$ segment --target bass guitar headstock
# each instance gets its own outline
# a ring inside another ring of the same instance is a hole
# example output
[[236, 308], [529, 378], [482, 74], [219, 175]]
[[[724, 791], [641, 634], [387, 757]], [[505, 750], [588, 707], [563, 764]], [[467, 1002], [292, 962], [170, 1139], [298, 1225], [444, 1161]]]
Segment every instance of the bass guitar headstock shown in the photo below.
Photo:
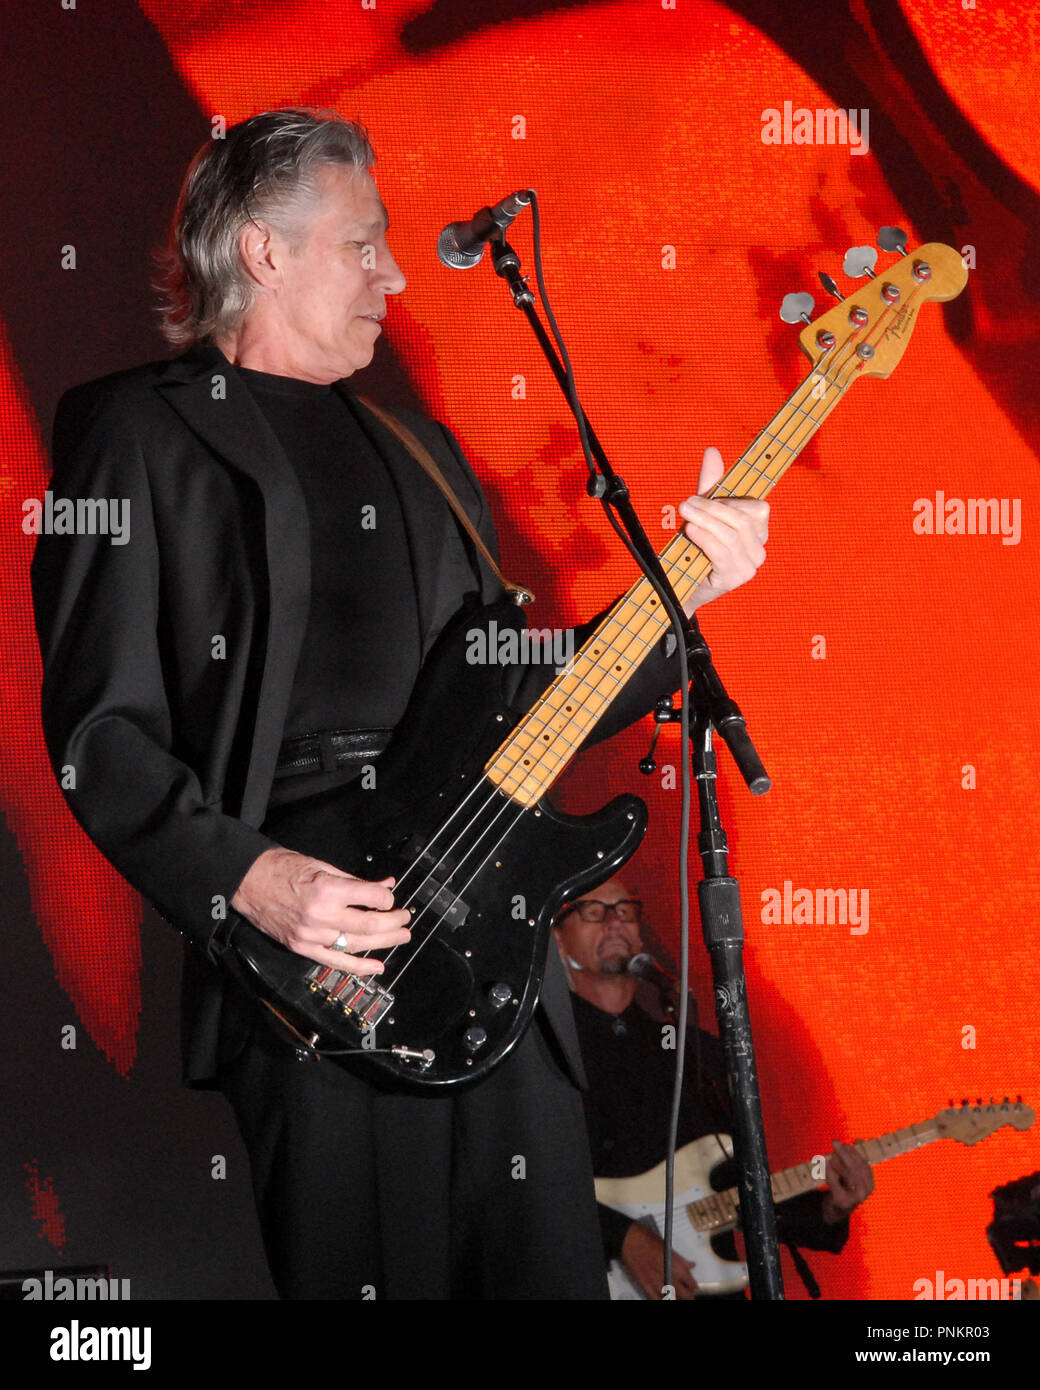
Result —
[[815, 302], [807, 292], [786, 295], [779, 314], [786, 323], [804, 322], [799, 344], [821, 374], [833, 378], [840, 373], [840, 385], [848, 385], [857, 375], [888, 377], [899, 362], [913, 332], [921, 306], [931, 301], [945, 302], [962, 293], [969, 274], [958, 251], [941, 243], [928, 243], [908, 254], [905, 235], [899, 228], [884, 227], [877, 241], [882, 250], [901, 253], [901, 259], [880, 272], [874, 270], [879, 255], [872, 246], [853, 247], [846, 255], [842, 271], [852, 278], [869, 277], [866, 285], [844, 298], [833, 279], [821, 271], [820, 282], [840, 302], [814, 320], [810, 318]]

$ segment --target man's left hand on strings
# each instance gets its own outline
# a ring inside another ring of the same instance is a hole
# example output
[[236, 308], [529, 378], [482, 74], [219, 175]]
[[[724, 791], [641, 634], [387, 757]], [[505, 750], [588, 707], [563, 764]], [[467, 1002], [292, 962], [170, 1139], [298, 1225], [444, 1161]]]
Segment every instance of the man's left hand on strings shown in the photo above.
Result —
[[751, 580], [765, 559], [765, 544], [768, 537], [769, 504], [764, 500], [745, 498], [711, 498], [706, 495], [723, 476], [725, 469], [719, 449], [708, 447], [704, 453], [698, 484], [698, 494], [681, 502], [677, 510], [685, 522], [684, 534], [697, 545], [712, 563], [712, 571], [684, 604], [686, 614]]

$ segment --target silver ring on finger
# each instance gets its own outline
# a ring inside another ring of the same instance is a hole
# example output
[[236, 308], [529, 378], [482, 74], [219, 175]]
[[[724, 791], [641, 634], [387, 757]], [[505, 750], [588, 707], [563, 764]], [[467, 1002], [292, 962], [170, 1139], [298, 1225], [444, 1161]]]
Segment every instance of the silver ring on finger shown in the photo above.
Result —
[[339, 952], [347, 952], [347, 937], [344, 932], [340, 932], [330, 949]]

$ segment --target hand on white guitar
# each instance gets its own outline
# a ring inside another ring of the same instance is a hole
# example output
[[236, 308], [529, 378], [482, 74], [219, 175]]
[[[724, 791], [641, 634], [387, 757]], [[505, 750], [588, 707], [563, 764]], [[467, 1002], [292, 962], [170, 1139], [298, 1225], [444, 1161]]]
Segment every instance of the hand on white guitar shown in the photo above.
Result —
[[[630, 1274], [647, 1298], [662, 1301], [662, 1280], [664, 1261], [664, 1245], [661, 1239], [642, 1225], [634, 1221], [629, 1228], [621, 1247], [621, 1257]], [[673, 1251], [672, 1258], [672, 1282], [677, 1300], [693, 1300], [698, 1286], [692, 1274], [693, 1264]]]

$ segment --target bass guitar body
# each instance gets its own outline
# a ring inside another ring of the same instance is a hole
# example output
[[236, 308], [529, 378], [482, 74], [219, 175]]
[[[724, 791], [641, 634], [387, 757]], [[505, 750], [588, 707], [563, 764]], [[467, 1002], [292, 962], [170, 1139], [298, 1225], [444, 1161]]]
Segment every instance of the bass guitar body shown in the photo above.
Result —
[[326, 969], [286, 949], [232, 911], [225, 960], [235, 975], [266, 1003], [297, 1040], [320, 1055], [346, 1056], [418, 1088], [444, 1087], [484, 1075], [512, 1050], [530, 1021], [541, 986], [553, 920], [566, 900], [604, 880], [633, 854], [647, 828], [646, 805], [634, 796], [619, 796], [596, 814], [578, 818], [558, 811], [544, 798], [525, 808], [501, 792], [484, 775], [485, 764], [517, 722], [504, 697], [508, 667], [468, 661], [474, 650], [495, 651], [505, 628], [521, 629], [524, 622], [515, 604], [501, 603], [467, 612], [442, 636], [425, 664], [408, 712], [385, 753], [352, 784], [278, 809], [268, 832], [283, 845], [369, 880], [395, 876], [395, 904], [412, 909], [412, 939], [407, 945], [376, 953], [386, 964], [381, 976], [361, 977]]

